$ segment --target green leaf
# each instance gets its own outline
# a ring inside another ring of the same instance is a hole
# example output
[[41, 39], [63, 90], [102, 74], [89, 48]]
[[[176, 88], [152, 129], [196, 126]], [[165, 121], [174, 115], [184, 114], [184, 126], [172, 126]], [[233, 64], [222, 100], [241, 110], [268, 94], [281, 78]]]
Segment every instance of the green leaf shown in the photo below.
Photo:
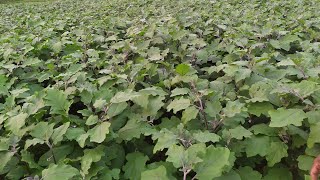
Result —
[[320, 85], [319, 87], [318, 83], [311, 81], [304, 80], [298, 83], [292, 84], [290, 84], [290, 86], [291, 88], [301, 96], [304, 98], [309, 96], [320, 89]]
[[22, 150], [21, 153], [21, 161], [26, 162], [29, 166], [30, 168], [37, 169], [42, 169], [41, 166], [40, 166], [36, 163], [34, 159], [34, 155], [29, 152], [25, 150]]
[[159, 48], [157, 47], [151, 47], [148, 51], [147, 53], [150, 60], [152, 61], [161, 60], [162, 58], [161, 54], [159, 53], [161, 53]]
[[55, 179], [64, 180], [68, 180], [73, 177], [79, 175], [79, 171], [75, 168], [69, 165], [61, 164], [57, 164], [59, 165], [55, 165], [49, 166], [49, 168], [43, 170], [42, 172], [42, 176], [43, 180], [57, 180]]
[[227, 148], [219, 147], [216, 148], [211, 146], [207, 148], [205, 155], [199, 158], [203, 159], [203, 162], [197, 164], [195, 168], [196, 176], [199, 180], [206, 180], [213, 179], [213, 178], [221, 176], [223, 172], [225, 167], [229, 165], [229, 162], [230, 152]]
[[230, 133], [232, 138], [238, 139], [241, 140], [244, 138], [250, 137], [253, 134], [248, 130], [246, 129], [242, 126], [236, 126], [238, 127], [229, 130]]
[[46, 142], [44, 140], [36, 138], [32, 139], [27, 139], [25, 143], [24, 149], [26, 150], [31, 146], [33, 146], [37, 144], [43, 144]]
[[268, 102], [258, 102], [254, 103], [250, 103], [248, 107], [248, 112], [254, 115], [259, 117], [260, 116], [263, 114], [263, 115], [268, 116], [269, 116], [268, 111], [270, 111], [274, 109], [272, 104]]
[[221, 176], [217, 178], [214, 178], [214, 180], [241, 180], [241, 179], [240, 175], [236, 172], [232, 170], [230, 171], [229, 172], [224, 174]]
[[154, 147], [153, 152], [155, 153], [160, 150], [161, 152], [164, 148], [168, 148], [170, 147], [178, 142], [177, 139], [177, 134], [176, 136], [173, 132], [166, 129], [163, 129], [158, 133], [153, 134], [152, 139], [157, 139], [157, 142]]
[[173, 164], [173, 166], [177, 168], [182, 167], [184, 164], [186, 160], [184, 148], [182, 146], [178, 145], [172, 145], [168, 150], [166, 153], [166, 155], [169, 157], [165, 160], [168, 162], [174, 163]]
[[320, 87], [318, 84], [318, 83], [311, 81], [303, 80], [302, 82], [296, 83], [285, 84], [283, 85], [281, 84], [270, 93], [290, 94], [294, 95], [300, 98], [305, 98], [311, 95], [320, 89]]
[[0, 171], [3, 171], [4, 168], [14, 155], [14, 152], [0, 152], [0, 163], [1, 161], [0, 166]]
[[98, 116], [96, 115], [90, 115], [86, 121], [86, 123], [85, 124], [89, 126], [92, 125], [96, 124], [99, 120]]
[[149, 101], [147, 106], [148, 107], [143, 110], [143, 114], [151, 116], [153, 116], [157, 115], [159, 111], [162, 107], [164, 105], [163, 100], [166, 98], [162, 96], [158, 96], [156, 97], [151, 97], [150, 96]]
[[305, 155], [301, 155], [297, 158], [298, 164], [299, 169], [306, 171], [309, 171], [311, 169], [314, 159], [314, 157], [309, 156]]
[[240, 167], [237, 171], [239, 174], [241, 178], [241, 179], [246, 180], [246, 179], [250, 180], [248, 179], [253, 180], [260, 180], [262, 179], [262, 175], [258, 172], [254, 170], [250, 167], [248, 166], [244, 166], [246, 167]]
[[281, 128], [274, 128], [270, 127], [266, 124], [256, 124], [258, 125], [253, 125], [250, 129], [250, 131], [253, 131], [255, 135], [262, 134], [262, 135], [273, 136], [278, 136], [280, 129]]
[[172, 164], [173, 163], [168, 162], [160, 161], [159, 162], [155, 162], [147, 165], [147, 167], [149, 170], [158, 168], [160, 166], [164, 166], [166, 169], [166, 173], [169, 179], [172, 180], [176, 180], [176, 179], [173, 174], [177, 171], [176, 170]]
[[84, 151], [84, 155], [81, 159], [81, 174], [86, 175], [89, 173], [88, 171], [90, 168], [92, 164], [92, 163], [100, 161], [103, 156], [105, 156], [105, 147], [101, 145], [100, 145], [93, 149], [85, 149]]
[[111, 105], [108, 110], [107, 113], [108, 117], [111, 118], [115, 116], [120, 114], [122, 112], [127, 108], [127, 104], [126, 102], [122, 102], [122, 103], [111, 104]]
[[77, 139], [80, 135], [87, 133], [82, 129], [84, 128], [74, 128], [70, 127], [72, 128], [68, 128], [65, 135], [66, 136], [68, 140], [73, 140]]
[[295, 66], [296, 64], [290, 59], [286, 59], [282, 60], [278, 63], [277, 62], [277, 66]]
[[63, 137], [63, 136], [66, 132], [70, 125], [70, 122], [68, 122], [64, 124], [59, 127], [54, 129], [53, 132], [52, 136], [51, 137], [52, 140], [54, 145], [55, 145], [59, 142], [62, 141]]
[[25, 176], [24, 175], [28, 173], [27, 169], [23, 166], [18, 165], [14, 168], [11, 168], [10, 166], [10, 171], [7, 173], [5, 177], [8, 179], [21, 179]]
[[23, 135], [21, 131], [19, 130], [25, 125], [25, 121], [28, 116], [29, 115], [25, 113], [21, 113], [8, 119], [6, 125], [5, 123], [5, 127], [9, 130], [14, 134], [19, 136]]
[[281, 142], [271, 142], [270, 147], [269, 145], [268, 155], [267, 153], [266, 159], [268, 162], [268, 166], [271, 167], [275, 165], [273, 164], [280, 162], [283, 157], [287, 157], [288, 156], [287, 149], [288, 151], [288, 146], [285, 144]]
[[181, 110], [188, 108], [190, 105], [190, 101], [189, 99], [181, 98], [179, 99], [175, 99], [167, 106], [167, 110], [168, 112], [172, 110], [173, 110], [174, 113], [176, 113]]
[[237, 114], [242, 112], [242, 111], [247, 109], [245, 108], [244, 107], [245, 104], [241, 103], [237, 100], [238, 101], [228, 101], [225, 108], [223, 110], [224, 114], [228, 117], [233, 117]]
[[52, 48], [55, 53], [59, 53], [62, 49], [62, 45], [61, 41], [59, 41], [55, 43], [52, 45]]
[[258, 102], [269, 101], [270, 92], [272, 89], [272, 87], [269, 83], [264, 81], [260, 81], [260, 82], [255, 83], [250, 87], [249, 92], [250, 97], [251, 97], [250, 101], [253, 102]]
[[123, 92], [119, 92], [113, 97], [112, 98], [110, 101], [112, 103], [120, 103], [128, 101], [134, 98], [139, 96], [139, 94], [131, 91], [127, 91]]
[[291, 173], [288, 169], [284, 168], [279, 168], [275, 167], [271, 169], [270, 169], [267, 174], [263, 179], [264, 180], [292, 180], [293, 178]]
[[280, 42], [278, 40], [274, 40], [272, 39], [271, 38], [270, 43], [273, 47], [277, 49], [281, 49]]
[[262, 157], [267, 155], [269, 149], [270, 143], [270, 138], [267, 136], [252, 136], [251, 138], [247, 139], [246, 144], [246, 151], [247, 157], [251, 157], [257, 155], [263, 156]]
[[119, 137], [123, 139], [128, 141], [133, 139], [134, 138], [139, 138], [142, 133], [147, 129], [147, 124], [144, 122], [138, 122], [138, 120], [134, 119], [130, 119], [125, 126], [120, 129], [119, 129], [118, 133]]
[[164, 96], [168, 94], [162, 89], [162, 88], [154, 86], [155, 87], [150, 87], [142, 89], [139, 92], [140, 96], [150, 95], [155, 96]]
[[198, 141], [203, 143], [210, 142], [214, 143], [219, 141], [220, 140], [220, 136], [216, 135], [218, 134], [211, 133], [208, 131], [198, 131], [200, 132], [193, 133], [193, 138]]
[[311, 124], [315, 124], [319, 122], [320, 122], [320, 119], [317, 117], [320, 117], [320, 112], [319, 110], [317, 111], [310, 111], [306, 113], [306, 115], [308, 118], [308, 122]]
[[169, 178], [167, 176], [166, 168], [163, 166], [159, 166], [159, 167], [154, 169], [143, 171], [141, 174], [141, 180], [169, 180]]
[[186, 64], [180, 64], [176, 67], [176, 71], [179, 75], [183, 76], [187, 74], [190, 70], [190, 66]]
[[250, 70], [252, 69], [240, 68], [239, 68], [235, 74], [235, 82], [238, 83], [238, 82], [247, 78], [250, 77], [252, 71]]
[[175, 88], [175, 89], [171, 91], [171, 93], [170, 97], [174, 97], [175, 96], [188, 94], [190, 90], [187, 88]]
[[[55, 160], [57, 163], [62, 162], [65, 160], [66, 156], [72, 153], [74, 149], [73, 145], [69, 144], [67, 144], [63, 145], [54, 147], [50, 150], [49, 150], [41, 156], [40, 157], [38, 163], [41, 166], [45, 166], [45, 167], [50, 165], [51, 164], [55, 163]], [[52, 155], [53, 153], [55, 157], [53, 160], [53, 155]]]
[[208, 101], [204, 104], [206, 104], [205, 113], [207, 113], [209, 116], [214, 118], [215, 117], [219, 114], [222, 108], [221, 103], [218, 101]]
[[33, 129], [30, 133], [30, 135], [36, 138], [43, 140], [48, 141], [51, 136], [53, 132], [53, 130], [54, 124], [48, 124], [48, 122], [39, 122]]
[[320, 123], [315, 123], [317, 124], [312, 124], [310, 127], [310, 132], [309, 137], [307, 141], [307, 144], [308, 148], [312, 148], [313, 147], [315, 143], [320, 143]]
[[140, 180], [141, 178], [141, 173], [146, 169], [145, 167], [146, 163], [149, 159], [148, 157], [143, 154], [139, 152], [133, 152], [135, 153], [130, 153], [126, 156], [127, 162], [123, 167], [124, 175], [125, 178], [135, 180]]
[[120, 169], [116, 169], [116, 168], [111, 170], [106, 168], [107, 169], [105, 169], [101, 172], [102, 176], [98, 178], [100, 178], [104, 180], [108, 180], [119, 179]]
[[106, 104], [106, 100], [101, 99], [97, 99], [94, 103], [93, 105], [94, 107], [95, 108], [100, 110], [104, 108]]
[[107, 134], [109, 134], [109, 128], [111, 124], [110, 122], [102, 122], [102, 123], [97, 125], [93, 128], [88, 131], [89, 137], [90, 135], [90, 140], [91, 142], [102, 143], [105, 139]]
[[51, 107], [51, 109], [50, 113], [53, 114], [68, 115], [69, 109], [72, 103], [67, 100], [67, 96], [64, 92], [54, 89], [48, 89], [46, 99], [46, 105]]
[[133, 102], [138, 105], [145, 109], [149, 108], [148, 107], [149, 101], [149, 95], [140, 95], [142, 96], [134, 97], [132, 100]]
[[79, 136], [76, 140], [81, 148], [83, 148], [85, 145], [85, 143], [87, 139], [89, 136], [89, 134], [83, 134]]
[[271, 118], [270, 127], [284, 127], [289, 125], [292, 124], [296, 126], [301, 126], [302, 124], [303, 119], [304, 119], [307, 117], [302, 109], [290, 109], [278, 108], [280, 109], [268, 111]]
[[187, 108], [183, 111], [181, 120], [183, 120], [181, 121], [185, 124], [191, 120], [195, 119], [197, 117], [199, 110], [193, 106], [191, 106]]
[[189, 166], [192, 169], [194, 169], [195, 165], [203, 161], [200, 157], [202, 155], [206, 153], [206, 145], [203, 143], [199, 143], [201, 144], [192, 144], [186, 151], [186, 161], [185, 165]]

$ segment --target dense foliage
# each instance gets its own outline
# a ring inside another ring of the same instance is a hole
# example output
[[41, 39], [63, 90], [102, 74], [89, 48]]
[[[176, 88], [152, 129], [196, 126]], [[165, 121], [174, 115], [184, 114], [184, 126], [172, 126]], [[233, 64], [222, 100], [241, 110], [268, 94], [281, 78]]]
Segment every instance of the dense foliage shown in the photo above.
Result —
[[306, 178], [314, 157], [320, 153], [320, 0], [269, 0], [173, 0], [70, 0], [40, 3], [0, 5], [0, 173], [3, 179], [41, 179], [48, 180], [81, 179], [116, 179], [151, 180], [155, 179], [244, 180], [285, 180]]

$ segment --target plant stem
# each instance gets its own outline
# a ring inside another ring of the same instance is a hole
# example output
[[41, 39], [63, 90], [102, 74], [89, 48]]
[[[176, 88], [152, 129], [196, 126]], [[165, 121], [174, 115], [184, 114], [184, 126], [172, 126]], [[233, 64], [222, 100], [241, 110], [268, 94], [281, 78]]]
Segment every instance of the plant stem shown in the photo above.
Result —
[[186, 180], [187, 178], [188, 173], [192, 170], [190, 169], [184, 169], [183, 171], [184, 175], [183, 176], [183, 180]]
[[191, 86], [194, 93], [196, 97], [198, 102], [199, 102], [199, 106], [198, 107], [202, 116], [203, 116], [203, 118], [205, 125], [206, 129], [208, 129], [208, 121], [206, 117], [206, 115], [204, 111], [204, 108], [203, 103], [201, 97], [199, 97], [197, 90], [193, 82], [191, 82]]
[[196, 176], [195, 174], [195, 176], [190, 180], [195, 180]]
[[54, 163], [57, 164], [57, 161], [55, 155], [53, 151], [53, 145], [49, 143], [51, 142], [47, 141], [46, 143], [50, 149]]

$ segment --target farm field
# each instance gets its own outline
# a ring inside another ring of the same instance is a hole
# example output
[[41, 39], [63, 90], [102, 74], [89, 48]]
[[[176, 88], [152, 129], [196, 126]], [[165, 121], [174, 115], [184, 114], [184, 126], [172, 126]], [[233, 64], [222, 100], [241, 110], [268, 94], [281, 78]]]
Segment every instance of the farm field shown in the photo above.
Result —
[[21, 2], [0, 4], [0, 179], [55, 180], [81, 179], [104, 180], [120, 179], [141, 180], [290, 180], [310, 179], [309, 172], [314, 158], [320, 154], [320, 0], [314, 0], [231, 0], [58, 0], [46, 2]]

